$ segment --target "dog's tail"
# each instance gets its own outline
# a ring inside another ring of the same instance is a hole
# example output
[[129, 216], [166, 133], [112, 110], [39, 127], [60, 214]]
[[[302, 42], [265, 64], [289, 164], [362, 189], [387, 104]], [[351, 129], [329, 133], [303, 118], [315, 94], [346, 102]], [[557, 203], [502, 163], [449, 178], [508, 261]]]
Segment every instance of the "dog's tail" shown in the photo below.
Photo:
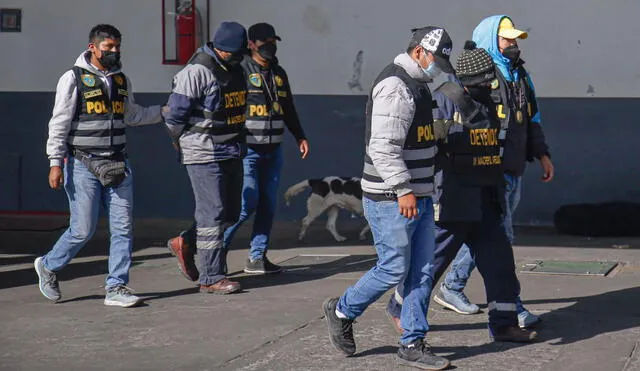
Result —
[[291, 198], [295, 197], [297, 195], [302, 192], [308, 187], [310, 186], [309, 184], [309, 180], [307, 179], [295, 184], [288, 188], [284, 195], [285, 200], [287, 207], [288, 205], [289, 207]]

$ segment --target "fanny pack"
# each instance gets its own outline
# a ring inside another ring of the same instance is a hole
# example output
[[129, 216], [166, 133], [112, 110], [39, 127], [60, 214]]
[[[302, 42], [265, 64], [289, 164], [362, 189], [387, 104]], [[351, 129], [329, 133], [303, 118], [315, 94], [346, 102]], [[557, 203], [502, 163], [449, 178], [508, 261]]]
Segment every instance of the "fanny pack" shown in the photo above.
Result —
[[127, 175], [125, 157], [121, 152], [108, 157], [98, 156], [75, 149], [72, 154], [81, 161], [88, 169], [100, 182], [105, 187], [114, 187], [120, 185]]

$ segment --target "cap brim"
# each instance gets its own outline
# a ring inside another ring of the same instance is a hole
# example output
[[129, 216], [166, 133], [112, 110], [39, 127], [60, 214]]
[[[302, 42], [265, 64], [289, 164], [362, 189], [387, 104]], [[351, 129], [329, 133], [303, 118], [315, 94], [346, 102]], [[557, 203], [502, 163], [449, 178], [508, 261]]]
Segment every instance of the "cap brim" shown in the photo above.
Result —
[[274, 38], [279, 41], [282, 41], [281, 37], [277, 35], [275, 35]]
[[517, 29], [510, 28], [506, 29], [503, 29], [498, 32], [498, 35], [504, 38], [509, 39], [525, 39], [528, 37], [528, 33], [524, 31], [519, 30]]
[[455, 72], [455, 71], [450, 61], [440, 56], [438, 56], [434, 55], [436, 65], [444, 72], [450, 74]]

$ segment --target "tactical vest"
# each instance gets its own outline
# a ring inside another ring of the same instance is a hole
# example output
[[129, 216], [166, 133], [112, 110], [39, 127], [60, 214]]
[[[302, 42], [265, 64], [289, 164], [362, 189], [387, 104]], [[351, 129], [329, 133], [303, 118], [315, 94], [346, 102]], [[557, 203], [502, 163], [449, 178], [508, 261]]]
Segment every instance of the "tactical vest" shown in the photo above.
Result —
[[108, 76], [111, 80], [110, 86], [106, 85], [101, 78], [92, 72], [74, 65], [73, 72], [76, 79], [77, 93], [77, 102], [76, 109], [67, 141], [72, 154], [75, 149], [101, 156], [108, 156], [124, 152], [126, 141], [124, 118], [125, 106], [125, 100], [128, 95], [126, 76], [122, 72]]
[[199, 102], [198, 106], [194, 107], [190, 114], [190, 124], [185, 126], [185, 130], [210, 135], [213, 143], [226, 144], [244, 141], [244, 131], [246, 103], [246, 88], [242, 69], [238, 66], [228, 70], [223, 67], [210, 55], [204, 52], [195, 54], [188, 63], [202, 65], [209, 69], [214, 75], [219, 87], [220, 102], [213, 112], [203, 107], [203, 102]]
[[432, 96], [426, 83], [415, 80], [401, 67], [392, 63], [385, 68], [374, 82], [366, 107], [366, 126], [365, 145], [366, 145], [364, 170], [362, 179], [363, 189], [375, 189], [382, 193], [391, 192], [373, 166], [373, 162], [368, 155], [368, 148], [371, 135], [373, 100], [372, 95], [374, 87], [384, 79], [394, 76], [402, 80], [412, 95], [415, 106], [415, 114], [404, 143], [402, 158], [411, 176], [410, 182], [416, 194], [431, 194], [434, 189], [434, 182], [433, 173], [434, 167], [435, 147], [436, 143], [433, 129]]
[[537, 112], [537, 107], [535, 103], [532, 99], [533, 93], [526, 79], [526, 73], [524, 69], [520, 67], [518, 71], [519, 80], [510, 82], [505, 79], [501, 72], [497, 69], [496, 78], [491, 83], [491, 98], [496, 106], [496, 115], [501, 122], [501, 126], [507, 128], [504, 146], [504, 153], [506, 154], [503, 158], [504, 167], [505, 171], [520, 175], [524, 171], [527, 149], [527, 137], [530, 121]]
[[268, 74], [263, 74], [259, 65], [253, 61], [250, 57], [245, 57], [242, 63], [247, 79], [247, 117], [246, 121], [247, 135], [247, 145], [274, 144], [278, 144], [283, 141], [285, 128], [283, 107], [280, 102], [281, 98], [287, 98], [287, 88], [288, 82], [285, 78], [284, 71], [276, 65], [271, 69]]
[[[496, 118], [497, 105], [491, 104], [486, 105], [478, 102], [473, 102], [480, 111], [467, 123], [463, 124], [460, 112], [456, 110], [453, 115], [454, 126], [453, 124], [448, 133], [446, 143], [441, 146], [447, 156], [441, 160], [446, 164], [442, 167], [461, 175], [467, 179], [469, 184], [482, 185], [488, 185], [495, 184], [497, 178], [502, 178], [502, 163], [503, 147], [507, 129], [506, 121], [501, 121]], [[453, 101], [449, 96], [446, 89], [439, 89], [443, 94]]]

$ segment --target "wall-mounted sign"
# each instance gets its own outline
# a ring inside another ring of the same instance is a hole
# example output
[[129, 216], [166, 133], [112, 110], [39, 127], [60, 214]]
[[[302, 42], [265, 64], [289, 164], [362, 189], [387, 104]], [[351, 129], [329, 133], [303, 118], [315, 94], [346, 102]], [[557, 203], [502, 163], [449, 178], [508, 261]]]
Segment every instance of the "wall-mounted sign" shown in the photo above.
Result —
[[21, 32], [21, 9], [12, 9], [2, 8], [0, 11], [0, 32]]

